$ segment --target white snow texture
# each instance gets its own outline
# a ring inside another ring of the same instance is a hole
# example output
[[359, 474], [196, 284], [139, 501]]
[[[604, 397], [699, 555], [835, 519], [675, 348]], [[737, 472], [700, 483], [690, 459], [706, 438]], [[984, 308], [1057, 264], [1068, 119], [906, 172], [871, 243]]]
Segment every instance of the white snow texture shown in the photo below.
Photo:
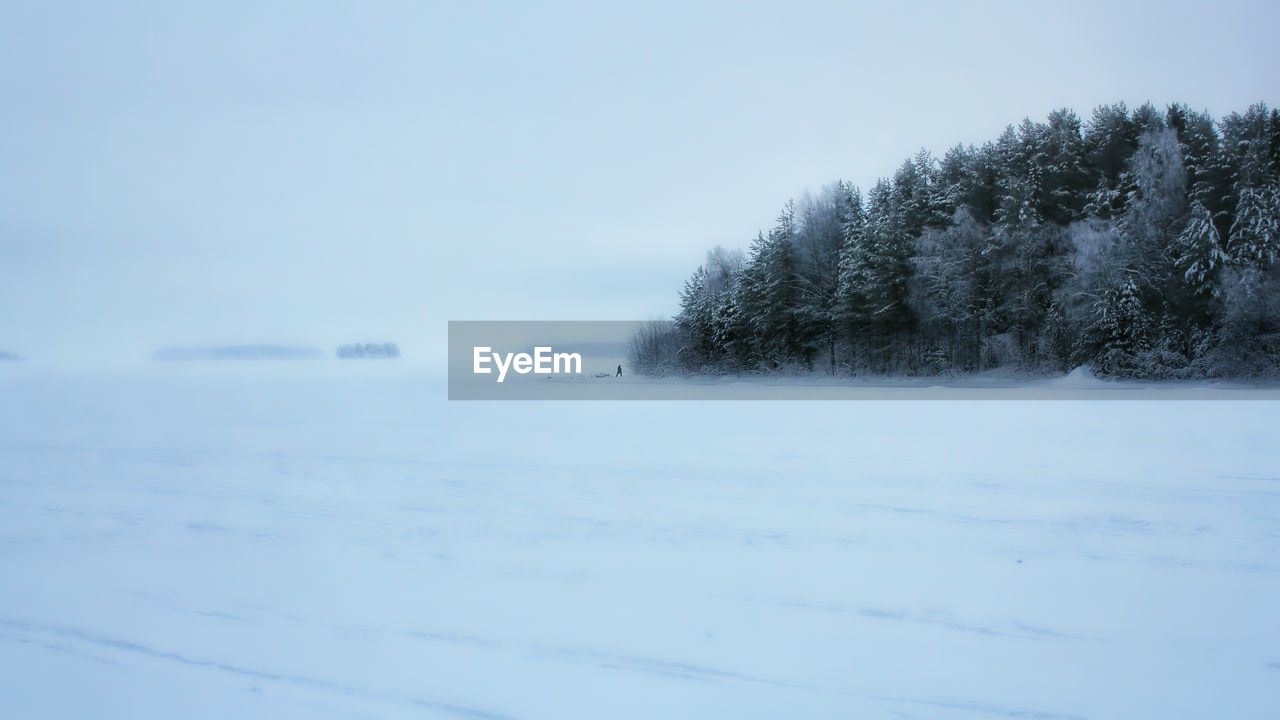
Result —
[[0, 714], [9, 718], [1122, 718], [1280, 718], [1280, 406], [1274, 402], [1090, 402], [448, 403], [441, 380], [362, 364], [347, 374], [172, 369], [149, 376], [54, 377], [14, 371], [0, 378]]

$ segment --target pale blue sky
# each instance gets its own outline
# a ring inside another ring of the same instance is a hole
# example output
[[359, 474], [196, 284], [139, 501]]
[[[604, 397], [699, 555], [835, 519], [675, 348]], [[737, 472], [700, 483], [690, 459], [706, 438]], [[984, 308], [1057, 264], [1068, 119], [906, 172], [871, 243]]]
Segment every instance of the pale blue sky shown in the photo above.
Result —
[[0, 348], [50, 360], [82, 358], [92, 345], [115, 357], [144, 358], [158, 345], [394, 339], [421, 356], [437, 352], [447, 319], [634, 319], [672, 311], [678, 286], [712, 244], [745, 245], [787, 198], [842, 177], [866, 186], [916, 150], [991, 139], [1007, 124], [1069, 105], [1085, 116], [1097, 103], [1183, 100], [1218, 116], [1260, 100], [1277, 105], [1280, 13], [1274, 3], [942, 3], [894, 3], [892, 9], [848, 3], [617, 3], [339, 3], [220, 3], [180, 8], [171, 3], [3, 3], [0, 21]]

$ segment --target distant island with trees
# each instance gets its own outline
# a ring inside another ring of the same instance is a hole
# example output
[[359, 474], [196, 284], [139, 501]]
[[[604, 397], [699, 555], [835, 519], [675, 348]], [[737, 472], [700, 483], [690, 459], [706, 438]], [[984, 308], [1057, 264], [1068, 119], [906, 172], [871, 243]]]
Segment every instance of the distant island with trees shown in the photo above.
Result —
[[386, 342], [382, 343], [357, 343], [341, 345], [336, 348], [335, 354], [338, 359], [395, 359], [400, 357], [400, 350], [395, 343]]

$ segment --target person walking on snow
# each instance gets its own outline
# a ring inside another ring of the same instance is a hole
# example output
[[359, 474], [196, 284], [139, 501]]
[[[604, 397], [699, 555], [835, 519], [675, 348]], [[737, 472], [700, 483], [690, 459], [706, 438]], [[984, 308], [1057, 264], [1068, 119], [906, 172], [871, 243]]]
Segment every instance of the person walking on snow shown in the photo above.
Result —
[[622, 375], [622, 367], [620, 363], [617, 367], [617, 369], [615, 377], [621, 377]]

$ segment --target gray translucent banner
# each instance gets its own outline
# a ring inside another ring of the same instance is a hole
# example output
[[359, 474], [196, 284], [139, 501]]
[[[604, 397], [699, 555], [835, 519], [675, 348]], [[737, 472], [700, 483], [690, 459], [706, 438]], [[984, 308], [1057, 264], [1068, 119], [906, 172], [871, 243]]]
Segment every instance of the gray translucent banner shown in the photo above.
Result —
[[671, 371], [648, 374], [637, 372], [632, 359], [644, 361], [645, 338], [671, 324], [657, 321], [450, 321], [448, 331], [448, 396], [450, 400], [563, 400], [586, 401], [649, 400], [790, 400], [1036, 400], [1280, 400], [1280, 387], [1221, 382], [1122, 382], [1101, 380], [1082, 368], [1064, 376], [1027, 376], [1001, 371], [949, 377], [890, 377], [834, 375], [820, 371], [795, 375], [746, 374], [736, 375], [692, 375]]

